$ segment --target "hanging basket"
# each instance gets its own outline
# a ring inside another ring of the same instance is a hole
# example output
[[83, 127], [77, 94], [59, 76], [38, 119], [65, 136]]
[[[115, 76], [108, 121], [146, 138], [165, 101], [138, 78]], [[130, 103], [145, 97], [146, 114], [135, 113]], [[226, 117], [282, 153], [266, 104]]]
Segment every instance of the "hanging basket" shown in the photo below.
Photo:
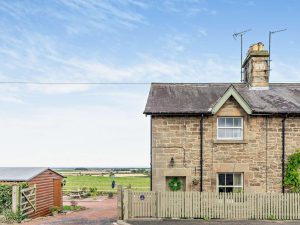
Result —
[[193, 178], [192, 182], [194, 186], [195, 185], [198, 185], [199, 184], [199, 180], [197, 178]]

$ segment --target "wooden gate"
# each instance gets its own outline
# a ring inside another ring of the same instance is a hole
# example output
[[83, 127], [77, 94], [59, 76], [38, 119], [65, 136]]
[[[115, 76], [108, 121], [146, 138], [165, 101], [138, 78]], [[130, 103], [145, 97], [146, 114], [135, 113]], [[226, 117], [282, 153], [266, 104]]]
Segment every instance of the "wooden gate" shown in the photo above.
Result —
[[26, 189], [20, 189], [20, 210], [22, 215], [25, 216], [35, 212], [36, 210], [36, 186], [32, 186], [34, 187], [24, 188]]

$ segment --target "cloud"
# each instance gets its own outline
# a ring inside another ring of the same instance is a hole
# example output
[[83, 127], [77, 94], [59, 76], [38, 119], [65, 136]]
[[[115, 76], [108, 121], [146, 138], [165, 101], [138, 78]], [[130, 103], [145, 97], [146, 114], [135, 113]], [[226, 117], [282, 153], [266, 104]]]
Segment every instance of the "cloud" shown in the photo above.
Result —
[[[77, 25], [83, 25], [86, 27], [101, 29], [105, 29], [109, 30], [112, 29], [111, 25], [117, 25], [119, 28], [124, 27], [130, 28], [135, 28], [137, 24], [145, 22], [143, 16], [135, 11], [130, 9], [130, 7], [121, 7], [120, 1], [107, 1], [87, 0], [71, 0], [67, 1], [62, 0], [58, 1], [63, 5], [67, 7], [72, 13], [65, 15], [62, 17], [56, 13], [52, 12], [57, 18], [64, 20], [70, 24], [68, 27], [72, 27], [73, 29], [81, 27]], [[122, 2], [135, 7], [144, 8], [146, 5], [135, 1], [121, 1]], [[81, 22], [80, 18], [85, 18], [85, 20]], [[77, 16], [79, 13], [80, 17]]]
[[[90, 54], [81, 54], [81, 49], [68, 42], [62, 42], [60, 37], [45, 33], [28, 30], [17, 26], [18, 35], [5, 25], [2, 30], [0, 34], [0, 58], [2, 66], [0, 76], [0, 81], [23, 81], [46, 82], [164, 82], [196, 82], [239, 81], [239, 69], [238, 60], [222, 57], [217, 55], [201, 54], [184, 58], [179, 56], [189, 48], [193, 40], [190, 34], [181, 33], [175, 30], [159, 39], [164, 51], [162, 55], [138, 55], [134, 62], [121, 64], [112, 60], [103, 60], [104, 55], [101, 51], [94, 55]], [[18, 2], [9, 4], [5, 1], [0, 2], [0, 10], [7, 10], [13, 8], [10, 14], [23, 16], [27, 14], [37, 14], [44, 10], [48, 16], [52, 13], [57, 13], [56, 18], [60, 20], [71, 20], [63, 25], [71, 25], [70, 21], [75, 22], [70, 15], [75, 16], [74, 11], [80, 13], [76, 20], [88, 16], [87, 21], [93, 22], [98, 11], [100, 15], [98, 19], [109, 21], [111, 16], [116, 21], [126, 21], [133, 24], [143, 23], [145, 18], [130, 7], [128, 5], [144, 10], [154, 7], [154, 3], [132, 0], [117, 1], [117, 3], [109, 1], [84, 0], [78, 1], [72, 0], [68, 1], [56, 0], [56, 6], [64, 5], [68, 10], [64, 11], [66, 18], [61, 18], [60, 11], [48, 5], [42, 8], [33, 5], [33, 10], [29, 10], [29, 2], [22, 8]], [[41, 86], [35, 85], [29, 85], [22, 89], [9, 90], [2, 93], [2, 101], [22, 102], [22, 90], [31, 93], [37, 92], [48, 94], [64, 94], [88, 92], [93, 88], [89, 85], [45, 85]], [[161, 5], [168, 5], [180, 11], [188, 9], [187, 5], [203, 6], [203, 1], [186, 1], [181, 8], [178, 1], [166, 1]], [[279, 67], [274, 67], [274, 77], [279, 80], [285, 80], [284, 74]], [[289, 64], [280, 66], [297, 78], [297, 70]], [[197, 31], [199, 36], [207, 36], [207, 31], [201, 27]]]
[[0, 102], [13, 103], [18, 103], [16, 104], [23, 103], [25, 102], [18, 97], [12, 96], [8, 96], [2, 95], [4, 96], [0, 96]]
[[229, 4], [233, 5], [235, 4], [247, 6], [256, 6], [256, 4], [254, 0], [247, 1], [233, 0], [223, 0], [223, 2]]
[[299, 67], [293, 65], [299, 65], [300, 63], [300, 61], [298, 60], [292, 59], [294, 60], [289, 60], [289, 63], [287, 63], [281, 59], [280, 58], [276, 58], [272, 60], [271, 67], [270, 78], [270, 82], [298, 82], [299, 84], [300, 78], [300, 71]]
[[158, 7], [158, 8], [163, 11], [173, 13], [179, 14], [185, 16], [195, 16], [200, 14], [207, 15], [216, 15], [217, 11], [216, 10], [205, 7], [205, 1], [201, 0], [189, 0], [183, 1], [165, 0], [160, 3]]
[[90, 89], [90, 85], [81, 84], [79, 85], [62, 85], [64, 84], [59, 85], [55, 85], [45, 84], [41, 85], [35, 84], [30, 84], [26, 85], [27, 89], [32, 92], [41, 92], [45, 94], [68, 94], [76, 92], [84, 92]]
[[[3, 63], [1, 81], [9, 80], [12, 81], [16, 79], [20, 81], [53, 82], [132, 82], [158, 80], [186, 80], [185, 77], [188, 77], [195, 73], [195, 68], [199, 69], [199, 74], [203, 73], [203, 68], [207, 68], [207, 66], [198, 67], [199, 64], [203, 65], [207, 62], [209, 67], [212, 62], [216, 62], [213, 66], [224, 65], [223, 68], [232, 68], [232, 62], [227, 62], [219, 57], [203, 55], [198, 58], [192, 58], [183, 60], [177, 59], [163, 59], [160, 57], [141, 56], [134, 64], [120, 65], [112, 63], [108, 63], [92, 57], [68, 55], [62, 51], [62, 45], [54, 39], [46, 35], [24, 32], [17, 40], [15, 37], [5, 36], [0, 37], [1, 44], [0, 47], [0, 58]], [[179, 34], [170, 35], [161, 40], [165, 43], [166, 51], [170, 51], [181, 52], [189, 42], [189, 35]], [[48, 92], [56, 91], [51, 87], [42, 88], [30, 87], [31, 90], [38, 90]], [[71, 88], [66, 86], [66, 93], [74, 91], [78, 88], [80, 92], [84, 90], [81, 86]], [[89, 89], [86, 85], [85, 89]], [[56, 89], [60, 92], [60, 88]]]
[[149, 161], [149, 151], [147, 146], [149, 146], [149, 121], [143, 116], [141, 112], [137, 113], [136, 107], [131, 110], [118, 107], [110, 107], [95, 106], [91, 107], [64, 107], [56, 108], [52, 107], [38, 108], [27, 110], [23, 110], [22, 114], [2, 112], [0, 114], [0, 124], [6, 129], [0, 129], [0, 133], [2, 140], [0, 144], [0, 148], [5, 150], [5, 157], [0, 157], [0, 165], [5, 166], [92, 166], [100, 167], [103, 166], [147, 166]]
[[164, 50], [167, 55], [179, 54], [184, 51], [185, 51], [187, 45], [191, 42], [191, 38], [189, 35], [181, 33], [177, 31], [173, 31], [172, 33], [166, 35], [162, 38], [161, 39], [160, 43], [161, 42]]
[[206, 30], [207, 29], [202, 28], [198, 28], [198, 35], [201, 37], [206, 37], [208, 34]]
[[123, 28], [131, 29], [135, 28], [140, 24], [147, 24], [141, 13], [138, 13], [136, 9], [140, 9], [143, 10], [147, 8], [147, 4], [143, 2], [131, 0], [101, 1], [95, 0], [57, 0], [53, 1], [44, 2], [42, 7], [38, 4], [32, 1], [19, 2], [17, 1], [0, 1], [0, 11], [23, 23], [31, 25], [31, 21], [27, 18], [30, 16], [43, 16], [44, 20], [56, 21], [59, 28], [63, 28], [68, 34], [81, 34], [86, 33], [92, 30], [100, 29], [101, 30], [117, 32], [118, 29], [125, 29]]
[[0, 102], [5, 103], [10, 103], [17, 104], [24, 103], [24, 101], [22, 99], [22, 88], [19, 87], [19, 86], [7, 84], [0, 84]]

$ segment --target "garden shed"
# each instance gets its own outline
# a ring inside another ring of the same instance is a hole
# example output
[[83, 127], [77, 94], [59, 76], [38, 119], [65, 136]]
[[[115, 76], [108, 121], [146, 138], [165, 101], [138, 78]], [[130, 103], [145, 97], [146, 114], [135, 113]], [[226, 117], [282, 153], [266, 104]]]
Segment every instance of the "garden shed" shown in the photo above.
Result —
[[27, 217], [34, 218], [48, 215], [50, 212], [50, 208], [54, 206], [62, 207], [62, 181], [64, 177], [58, 173], [48, 168], [34, 167], [0, 167], [0, 183], [7, 183], [12, 184], [19, 185], [25, 182], [30, 186], [28, 187], [34, 187], [34, 189], [29, 188], [21, 190], [20, 197], [21, 201], [28, 199], [25, 195], [27, 190], [29, 198], [35, 199], [34, 205], [28, 202], [27, 206], [25, 205], [24, 209], [32, 207], [32, 209]]

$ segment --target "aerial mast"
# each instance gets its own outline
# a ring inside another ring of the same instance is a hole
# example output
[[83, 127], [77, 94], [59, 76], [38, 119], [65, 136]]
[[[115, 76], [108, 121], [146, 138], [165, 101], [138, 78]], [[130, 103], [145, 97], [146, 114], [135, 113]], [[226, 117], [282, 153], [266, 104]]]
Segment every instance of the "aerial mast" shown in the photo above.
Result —
[[241, 65], [239, 66], [241, 66], [240, 70], [241, 76], [241, 82], [243, 82], [243, 73], [242, 69], [243, 57], [243, 35], [252, 30], [250, 29], [249, 29], [236, 33], [233, 34], [233, 38], [236, 40], [238, 36], [240, 37], [241, 53], [240, 51], [241, 63], [240, 61]]
[[288, 30], [286, 29], [280, 29], [282, 30], [270, 31], [269, 32], [269, 55], [268, 66], [269, 74], [270, 76], [271, 66], [271, 40], [272, 34], [278, 33], [281, 32]]

